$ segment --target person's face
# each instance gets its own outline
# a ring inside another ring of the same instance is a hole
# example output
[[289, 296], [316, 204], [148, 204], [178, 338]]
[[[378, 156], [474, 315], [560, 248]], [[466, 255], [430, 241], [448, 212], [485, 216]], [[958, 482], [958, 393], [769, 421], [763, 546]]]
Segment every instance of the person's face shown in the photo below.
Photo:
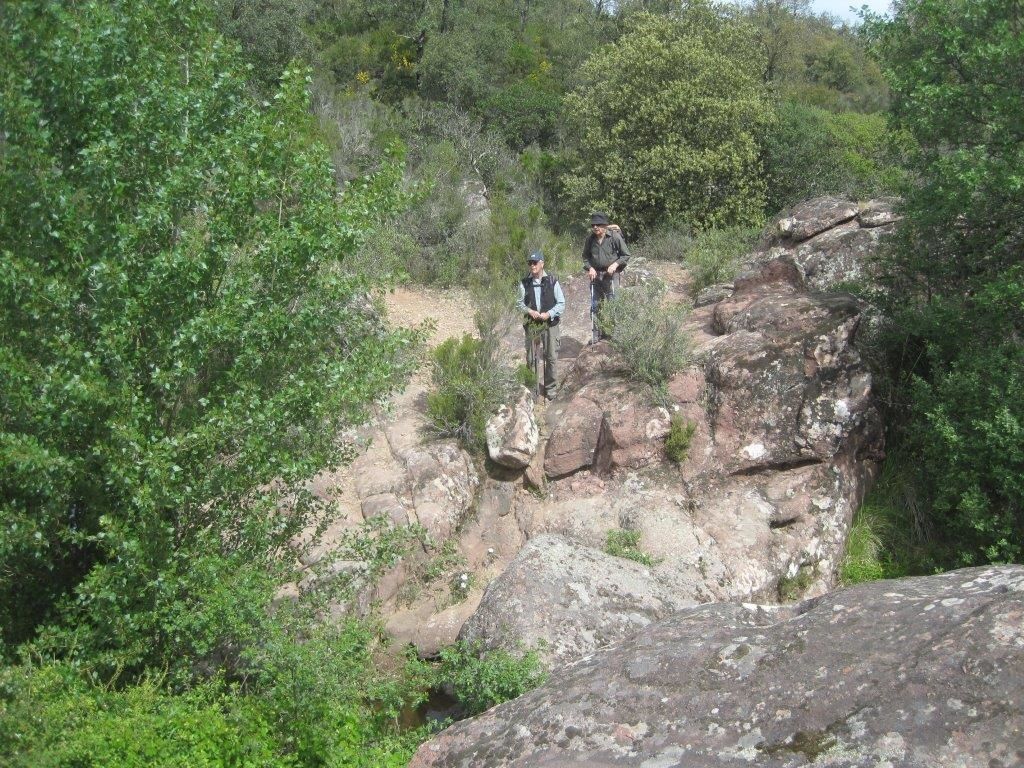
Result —
[[543, 267], [544, 263], [542, 259], [541, 261], [533, 261], [529, 262], [529, 267], [531, 276], [538, 277], [543, 271]]
[[592, 224], [592, 231], [595, 236], [602, 239], [605, 234], [606, 230], [606, 225], [598, 224]]

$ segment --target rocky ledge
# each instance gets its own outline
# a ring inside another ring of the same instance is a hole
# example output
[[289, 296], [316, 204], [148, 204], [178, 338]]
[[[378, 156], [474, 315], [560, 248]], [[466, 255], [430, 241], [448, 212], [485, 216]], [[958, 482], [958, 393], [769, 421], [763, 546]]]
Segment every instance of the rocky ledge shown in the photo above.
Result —
[[636, 766], [640, 768], [762, 766], [793, 768], [800, 766], [980, 766], [1002, 768], [1024, 764], [1024, 566], [1004, 566], [867, 584], [790, 606], [719, 603], [685, 609], [618, 644], [553, 673], [547, 685], [471, 720], [455, 724], [419, 748], [410, 768], [526, 766]]

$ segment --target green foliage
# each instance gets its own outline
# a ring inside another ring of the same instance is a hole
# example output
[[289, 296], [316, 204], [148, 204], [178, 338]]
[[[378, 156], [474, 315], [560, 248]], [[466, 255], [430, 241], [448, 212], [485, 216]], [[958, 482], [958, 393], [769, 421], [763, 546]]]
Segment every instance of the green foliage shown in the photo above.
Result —
[[669, 431], [665, 443], [666, 454], [671, 461], [680, 464], [685, 461], [689, 454], [691, 443], [697, 427], [696, 423], [688, 420], [680, 414], [672, 414]]
[[563, 192], [570, 208], [578, 210], [605, 209], [629, 229], [644, 230], [664, 220], [677, 219], [698, 228], [758, 222], [763, 213], [765, 190], [760, 171], [759, 141], [773, 120], [767, 92], [760, 76], [758, 57], [749, 25], [727, 18], [703, 3], [690, 3], [678, 18], [638, 15], [634, 28], [613, 45], [598, 49], [581, 69], [579, 86], [566, 97], [565, 112], [573, 156], [571, 169], [563, 175]]
[[891, 317], [887, 362], [895, 384], [893, 401], [903, 408], [893, 442], [910, 457], [908, 471], [936, 542], [941, 567], [1022, 560], [1021, 535], [1024, 530], [1024, 495], [1019, 481], [1024, 453], [1020, 399], [1024, 360], [1020, 338], [1024, 325], [1024, 273], [1019, 264], [1024, 235], [1024, 202], [1020, 169], [1024, 164], [1023, 105], [1019, 96], [1019, 74], [1024, 68], [1024, 43], [1019, 32], [1019, 3], [996, 0], [910, 0], [900, 5], [892, 22], [873, 21], [867, 29], [892, 89], [892, 121], [916, 142], [909, 158], [918, 181], [906, 191], [903, 226], [880, 264], [887, 292], [878, 298]]
[[518, 657], [502, 649], [484, 650], [480, 645], [460, 642], [441, 650], [437, 681], [453, 690], [455, 696], [470, 715], [477, 714], [505, 701], [518, 697], [542, 684], [547, 678], [547, 673], [536, 651], [530, 650]]
[[612, 346], [622, 358], [632, 378], [655, 387], [665, 384], [672, 375], [683, 368], [690, 359], [690, 340], [683, 328], [687, 308], [679, 304], [663, 301], [664, 285], [652, 282], [641, 286], [619, 290], [614, 300], [601, 303], [599, 324], [610, 335]]
[[695, 294], [706, 287], [717, 283], [730, 282], [734, 277], [743, 260], [752, 250], [760, 230], [756, 228], [744, 227], [730, 227], [719, 229], [712, 229], [699, 233], [685, 250], [684, 260], [690, 272], [693, 283], [691, 289]]
[[778, 121], [767, 135], [764, 146], [764, 164], [768, 187], [767, 210], [774, 213], [807, 198], [829, 194], [861, 199], [899, 192], [908, 179], [901, 165], [903, 155], [909, 146], [906, 134], [889, 134], [884, 116], [846, 112], [838, 113], [784, 99], [778, 106]]
[[[0, 601], [3, 649], [37, 661], [3, 670], [2, 762], [29, 765], [403, 765], [411, 745], [397, 730], [394, 713], [422, 684], [378, 671], [376, 630], [360, 624], [317, 629], [328, 597], [352, 584], [330, 576], [330, 558], [296, 573], [297, 534], [324, 528], [328, 510], [303, 488], [311, 473], [343, 457], [335, 436], [402, 380], [415, 337], [388, 329], [365, 281], [348, 275], [342, 266], [374, 224], [403, 201], [396, 162], [339, 190], [309, 107], [307, 72], [287, 68], [272, 104], [253, 102], [234, 48], [215, 33], [209, 8], [170, 0], [147, 3], [19, 3], [0, 14], [0, 105], [0, 250], [2, 254], [0, 342], [0, 450], [3, 454]], [[367, 579], [399, 557], [406, 534], [373, 529], [346, 543], [339, 555], [365, 558]], [[280, 588], [301, 578], [312, 588], [286, 600]]]
[[777, 586], [779, 599], [783, 602], [792, 602], [801, 599], [803, 595], [814, 579], [814, 567], [809, 565], [801, 565], [795, 575], [780, 578]]
[[[911, 386], [911, 405], [917, 417], [907, 427], [906, 443], [922, 459], [919, 469], [920, 487], [928, 488], [934, 520], [959, 546], [958, 564], [969, 565], [990, 562], [1020, 562], [1024, 556], [1024, 450], [1024, 351], [1019, 344], [1009, 340], [1000, 345], [961, 354], [946, 369], [934, 360], [931, 380], [915, 376]], [[1018, 295], [1024, 299], [1024, 283], [1017, 283]]]
[[[486, 307], [477, 314], [479, 338], [466, 334], [460, 339], [452, 338], [445, 341], [432, 352], [432, 389], [427, 398], [427, 413], [436, 434], [457, 438], [467, 450], [482, 456], [486, 451], [486, 421], [504, 404], [510, 401], [518, 383], [517, 371], [503, 360], [499, 340], [501, 336], [500, 316], [507, 313], [493, 307]], [[487, 318], [488, 308], [499, 315]]]
[[89, 657], [98, 674], [181, 662], [183, 647], [159, 625], [169, 613], [237, 583], [246, 597], [268, 596], [273, 580], [285, 578], [293, 560], [282, 546], [317, 512], [314, 500], [301, 494], [284, 514], [278, 501], [289, 488], [338, 456], [335, 434], [399, 381], [411, 337], [389, 331], [360, 281], [344, 276], [336, 266], [363, 236], [366, 219], [401, 200], [393, 186], [372, 178], [350, 185], [340, 199], [308, 108], [306, 72], [289, 69], [275, 103], [262, 110], [250, 100], [232, 50], [213, 31], [203, 8], [161, 2], [148, 4], [86, 3], [73, 5], [20, 3], [3, 14], [5, 144], [0, 176], [0, 242], [6, 267], [0, 281], [0, 354], [7, 374], [0, 385], [0, 444], [6, 457], [0, 549], [8, 566], [0, 577], [0, 611], [7, 643], [29, 639], [38, 625], [52, 620], [59, 627], [49, 641]]
[[762, 64], [764, 80], [776, 86], [786, 99], [794, 99], [802, 103], [840, 112], [844, 111], [873, 112], [885, 106], [887, 94], [884, 78], [856, 31], [844, 26], [838, 28], [828, 18], [813, 14], [808, 0], [752, 0], [737, 11], [753, 26]]
[[213, 5], [217, 27], [225, 36], [238, 40], [245, 56], [253, 67], [252, 77], [263, 92], [270, 93], [278, 86], [281, 75], [292, 61], [298, 58], [309, 60], [311, 52], [311, 43], [305, 31], [306, 25], [313, 15], [314, 0], [214, 0]]
[[301, 643], [279, 637], [247, 655], [247, 678], [230, 686], [216, 679], [181, 693], [170, 692], [160, 679], [143, 678], [137, 684], [121, 689], [87, 683], [71, 664], [14, 665], [0, 670], [0, 759], [11, 768], [45, 766], [216, 766], [235, 765], [277, 767], [318, 766], [404, 766], [424, 734], [420, 731], [402, 732], [398, 723], [398, 712], [421, 701], [432, 674], [420, 664], [411, 663], [397, 673], [382, 673], [373, 656], [379, 649], [375, 628], [354, 621], [335, 629], [318, 631]]
[[510, 284], [523, 275], [525, 255], [534, 250], [543, 250], [549, 270], [555, 271], [578, 246], [552, 233], [537, 199], [541, 196], [537, 171], [520, 162], [495, 131], [484, 129], [479, 122], [454, 108], [409, 101], [395, 128], [412, 147], [409, 156], [411, 182], [416, 190], [411, 208], [380, 227], [365, 243], [350, 268], [369, 275], [394, 274], [422, 283], [441, 286], [478, 286], [503, 281]]
[[112, 690], [85, 683], [69, 665], [20, 666], [0, 670], [0, 755], [9, 768], [40, 768], [44, 766], [102, 766], [106, 768], [200, 766], [242, 765], [269, 768], [297, 765], [292, 758], [282, 755], [274, 731], [251, 700], [225, 697], [211, 685], [179, 695], [167, 694], [152, 680], [124, 690]]
[[615, 529], [607, 531], [605, 550], [611, 556], [625, 558], [649, 567], [657, 565], [661, 561], [652, 557], [640, 548], [640, 539], [641, 535], [639, 531], [620, 529]]

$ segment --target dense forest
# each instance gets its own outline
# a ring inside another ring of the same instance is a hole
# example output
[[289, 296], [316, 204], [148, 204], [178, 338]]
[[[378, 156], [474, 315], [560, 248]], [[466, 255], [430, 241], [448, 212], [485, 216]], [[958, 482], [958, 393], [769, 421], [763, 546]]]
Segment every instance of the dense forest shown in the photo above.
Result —
[[[595, 208], [609, 212], [642, 256], [683, 260], [701, 285], [726, 279], [767, 220], [800, 200], [822, 194], [898, 197], [903, 221], [874, 264], [872, 282], [847, 287], [874, 308], [876, 320], [862, 342], [885, 398], [888, 454], [880, 481], [857, 518], [858, 579], [927, 573], [968, 565], [1024, 561], [1024, 8], [1020, 0], [896, 0], [890, 17], [866, 15], [854, 28], [812, 13], [806, 0], [753, 0], [735, 5], [692, 0], [157, 0], [147, 3], [26, 1], [0, 4], [0, 504], [0, 755], [9, 766], [403, 766], [428, 731], [402, 718], [437, 685], [452, 685], [469, 708], [482, 709], [539, 679], [530, 659], [480, 658], [456, 646], [431, 663], [393, 652], [372, 616], [322, 622], [325, 601], [352, 584], [295, 570], [298, 533], [323, 529], [329, 512], [304, 488], [310, 475], [347, 458], [338, 436], [403, 384], [419, 353], [420, 335], [389, 326], [378, 291], [401, 281], [485, 291], [514, 280], [526, 252], [541, 248], [558, 270], [575, 270], [586, 219]], [[347, 542], [353, 557], [381, 570], [401, 554], [407, 533], [366, 529]]]

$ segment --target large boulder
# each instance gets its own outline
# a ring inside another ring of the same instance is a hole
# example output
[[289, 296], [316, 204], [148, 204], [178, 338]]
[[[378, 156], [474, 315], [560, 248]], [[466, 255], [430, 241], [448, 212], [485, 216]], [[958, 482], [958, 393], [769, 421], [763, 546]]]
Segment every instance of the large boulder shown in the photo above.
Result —
[[501, 576], [488, 586], [479, 608], [462, 629], [460, 638], [514, 651], [519, 647], [539, 648], [547, 659], [575, 659], [622, 638], [681, 608], [694, 605], [696, 601], [676, 594], [653, 576], [649, 567], [552, 535], [542, 535], [530, 540]]
[[551, 433], [545, 447], [544, 470], [548, 477], [557, 478], [593, 467], [596, 472], [606, 474], [622, 468], [636, 469], [660, 462], [664, 458], [663, 445], [670, 423], [670, 415], [665, 408], [653, 403], [649, 388], [631, 381], [609, 344], [604, 342], [582, 350], [563, 385], [561, 394], [547, 415]]
[[859, 209], [855, 202], [826, 196], [801, 203], [778, 218], [776, 223], [778, 234], [796, 241], [801, 241], [853, 219], [857, 216]]
[[687, 609], [569, 667], [555, 671], [543, 687], [467, 721], [458, 722], [419, 748], [410, 768], [569, 765], [610, 766], [806, 766], [1012, 766], [1024, 762], [1024, 566], [1004, 566], [862, 585], [791, 607], [725, 603]]
[[889, 234], [900, 217], [895, 211], [896, 199], [883, 198], [861, 203], [830, 197], [806, 201], [781, 214], [765, 229], [760, 241], [760, 250], [752, 256], [751, 262], [755, 265], [787, 255], [797, 268], [802, 282], [811, 290], [831, 290], [853, 281], [861, 282], [870, 278], [866, 256], [875, 251], [882, 238]]
[[786, 466], [805, 461], [827, 461], [842, 449], [860, 451], [863, 442], [878, 440], [880, 417], [871, 397], [871, 378], [853, 344], [860, 320], [860, 307], [850, 296], [797, 293], [788, 289], [736, 294], [715, 306], [713, 324], [723, 337], [708, 353], [706, 367], [717, 455], [727, 472]]
[[499, 410], [486, 424], [486, 437], [488, 452], [491, 459], [502, 466], [514, 469], [522, 469], [528, 467], [539, 445], [539, 428], [533, 412], [534, 400], [529, 390], [524, 387], [517, 402], [512, 405], [503, 405]]

